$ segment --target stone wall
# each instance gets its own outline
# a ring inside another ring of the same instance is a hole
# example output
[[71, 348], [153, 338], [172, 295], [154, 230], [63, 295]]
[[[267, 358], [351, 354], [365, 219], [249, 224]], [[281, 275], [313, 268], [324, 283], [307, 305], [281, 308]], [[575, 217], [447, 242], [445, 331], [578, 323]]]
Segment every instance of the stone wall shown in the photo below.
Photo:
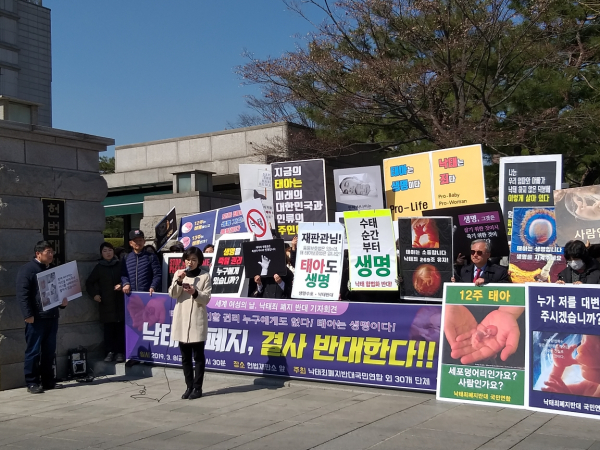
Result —
[[[105, 219], [101, 202], [106, 196], [107, 184], [98, 171], [98, 154], [115, 142], [110, 139], [36, 126], [23, 125], [10, 122], [0, 122], [0, 391], [24, 385], [23, 366], [25, 343], [23, 318], [15, 297], [15, 278], [20, 267], [34, 257], [33, 248], [36, 242], [42, 239], [42, 198], [65, 199], [65, 241], [67, 261], [77, 260], [82, 289], [85, 289], [85, 281], [98, 259]], [[57, 358], [59, 375], [66, 373], [66, 355], [68, 349], [80, 345], [87, 347], [93, 358], [101, 356], [103, 336], [102, 326], [98, 321], [98, 305], [84, 292], [83, 297], [72, 301], [61, 314], [58, 336]]]

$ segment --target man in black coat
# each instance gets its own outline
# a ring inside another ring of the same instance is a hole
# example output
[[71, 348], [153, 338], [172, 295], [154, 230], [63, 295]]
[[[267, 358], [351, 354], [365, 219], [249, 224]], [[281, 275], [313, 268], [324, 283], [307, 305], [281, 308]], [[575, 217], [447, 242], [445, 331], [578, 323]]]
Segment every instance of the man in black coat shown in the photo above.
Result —
[[477, 286], [490, 283], [510, 283], [510, 279], [506, 268], [502, 266], [489, 262], [491, 251], [490, 244], [484, 240], [474, 240], [471, 245], [471, 259], [472, 263], [461, 267], [460, 271], [451, 278], [453, 282], [473, 283]]
[[[37, 274], [50, 268], [54, 257], [53, 247], [46, 241], [39, 241], [34, 248], [35, 258], [20, 268], [16, 280], [16, 295], [26, 324], [25, 329], [26, 345], [24, 365], [24, 373], [28, 392], [35, 394], [58, 387], [54, 374], [53, 365], [56, 349], [59, 314], [59, 307], [55, 307], [44, 312], [38, 285]], [[65, 297], [61, 303], [60, 308], [66, 307], [68, 303]]]

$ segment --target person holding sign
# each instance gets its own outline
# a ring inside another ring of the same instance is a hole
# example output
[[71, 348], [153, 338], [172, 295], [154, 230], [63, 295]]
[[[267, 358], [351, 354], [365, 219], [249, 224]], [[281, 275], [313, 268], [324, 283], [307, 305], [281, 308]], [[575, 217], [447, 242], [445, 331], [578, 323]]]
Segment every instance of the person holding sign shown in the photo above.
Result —
[[507, 270], [505, 267], [496, 264], [492, 264], [489, 260], [491, 253], [490, 243], [485, 240], [481, 239], [472, 242], [471, 247], [471, 259], [472, 263], [461, 267], [460, 272], [451, 278], [452, 282], [474, 283], [477, 287], [487, 283], [509, 283], [510, 281]]
[[567, 263], [567, 267], [559, 273], [558, 277], [557, 284], [573, 283], [574, 284], [600, 284], [600, 269], [596, 261], [588, 256], [588, 252], [584, 243], [578, 240], [571, 240], [565, 244], [564, 251], [564, 256]]
[[46, 241], [40, 241], [34, 246], [35, 258], [19, 269], [16, 280], [16, 295], [26, 324], [25, 329], [26, 346], [24, 364], [24, 374], [28, 392], [34, 394], [41, 393], [47, 390], [63, 387], [56, 383], [53, 366], [55, 356], [59, 316], [59, 308], [65, 308], [69, 302], [64, 298], [60, 306], [44, 311], [37, 278], [37, 274], [49, 269], [54, 258], [55, 253], [51, 245]]
[[208, 319], [206, 307], [210, 300], [212, 287], [210, 275], [206, 273], [201, 273], [201, 268], [204, 257], [201, 250], [195, 247], [190, 247], [181, 256], [187, 268], [176, 271], [168, 294], [177, 301], [173, 314], [171, 335], [173, 340], [178, 340], [182, 358], [182, 366], [187, 388], [181, 399], [194, 399], [202, 397], [202, 390], [205, 365], [205, 355], [204, 351], [208, 330]]

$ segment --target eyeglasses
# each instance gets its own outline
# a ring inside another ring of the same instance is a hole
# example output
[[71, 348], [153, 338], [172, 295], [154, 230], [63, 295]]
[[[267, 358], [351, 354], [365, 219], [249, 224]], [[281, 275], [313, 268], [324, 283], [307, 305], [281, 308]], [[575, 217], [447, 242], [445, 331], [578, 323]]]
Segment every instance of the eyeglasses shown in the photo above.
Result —
[[471, 250], [471, 254], [472, 256], [474, 255], [481, 256], [485, 253], [483, 251], [479, 250]]
[[53, 254], [57, 253], [54, 250], [50, 249], [47, 249], [42, 252], [42, 253], [55, 255]]

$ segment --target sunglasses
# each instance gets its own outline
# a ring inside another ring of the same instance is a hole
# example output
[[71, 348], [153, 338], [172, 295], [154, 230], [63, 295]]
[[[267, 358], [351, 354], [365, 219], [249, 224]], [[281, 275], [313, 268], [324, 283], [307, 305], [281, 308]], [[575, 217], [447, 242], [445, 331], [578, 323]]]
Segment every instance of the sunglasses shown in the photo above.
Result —
[[471, 250], [471, 254], [472, 256], [474, 255], [481, 256], [485, 253], [483, 251], [479, 250]]

